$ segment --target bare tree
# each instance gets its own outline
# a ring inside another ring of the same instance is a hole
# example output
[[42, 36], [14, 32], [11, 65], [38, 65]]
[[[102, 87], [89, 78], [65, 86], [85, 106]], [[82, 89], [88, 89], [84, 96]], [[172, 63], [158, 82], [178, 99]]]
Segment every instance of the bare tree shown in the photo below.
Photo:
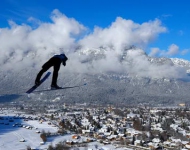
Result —
[[45, 131], [43, 129], [42, 132], [40, 135], [41, 139], [42, 137], [43, 142], [46, 142], [47, 141], [47, 137]]
[[143, 127], [142, 128], [142, 123], [140, 119], [141, 118], [135, 118], [133, 121], [133, 126], [135, 130], [137, 130], [142, 131]]

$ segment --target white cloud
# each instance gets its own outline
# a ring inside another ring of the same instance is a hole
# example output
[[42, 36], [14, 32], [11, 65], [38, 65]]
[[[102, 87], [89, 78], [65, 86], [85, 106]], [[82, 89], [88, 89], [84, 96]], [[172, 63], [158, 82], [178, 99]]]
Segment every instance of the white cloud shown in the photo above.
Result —
[[[63, 70], [80, 72], [93, 73], [109, 71], [131, 73], [131, 74], [135, 73], [144, 76], [166, 77], [168, 76], [177, 77], [179, 72], [183, 72], [180, 70], [166, 65], [156, 66], [151, 64], [147, 59], [146, 55], [144, 55], [142, 50], [133, 51], [128, 53], [126, 62], [121, 62], [119, 58], [126, 52], [125, 48], [136, 44], [138, 47], [142, 47], [146, 46], [158, 37], [162, 33], [166, 32], [167, 30], [158, 19], [140, 24], [136, 23], [131, 20], [127, 20], [119, 17], [106, 28], [96, 27], [94, 29], [91, 33], [87, 32], [87, 27], [86, 27], [73, 18], [69, 18], [57, 10], [54, 10], [50, 17], [53, 22], [42, 22], [34, 18], [29, 18], [30, 21], [36, 22], [37, 27], [34, 28], [26, 24], [19, 25], [14, 22], [10, 21], [10, 28], [0, 28], [0, 41], [1, 45], [0, 50], [0, 65], [2, 70], [14, 70], [14, 71], [25, 68], [37, 67], [39, 70], [44, 62], [45, 63], [53, 54], [65, 52], [69, 59], [67, 67]], [[82, 50], [89, 48], [94, 54], [103, 53], [104, 57], [92, 60], [89, 55], [80, 55], [74, 52], [79, 45]], [[166, 53], [168, 55], [176, 54], [179, 49], [177, 45], [173, 44]], [[153, 48], [150, 54], [152, 57], [161, 51], [157, 48]], [[101, 46], [106, 47], [106, 51], [96, 50]], [[83, 61], [91, 59], [87, 64]]]
[[167, 60], [169, 59], [163, 58], [162, 60], [157, 58], [154, 62], [144, 54], [143, 56], [142, 51], [141, 49], [135, 51], [131, 50], [128, 54], [129, 60], [131, 65], [129, 66], [126, 62], [125, 66], [127, 66], [128, 72], [130, 74], [137, 75], [141, 77], [145, 77], [160, 78], [181, 78], [186, 76], [186, 72], [185, 69], [178, 67], [173, 66], [171, 61]]
[[164, 57], [173, 56], [177, 54], [180, 54], [181, 52], [181, 54], [187, 52], [186, 49], [183, 53], [183, 51], [180, 52], [179, 50], [179, 46], [178, 46], [175, 44], [171, 44], [168, 48], [167, 52], [166, 50], [161, 50], [158, 48], [151, 48], [151, 50], [149, 54], [149, 56], [159, 56]]
[[103, 29], [99, 27], [94, 28], [94, 32], [89, 35], [88, 35], [83, 39], [80, 42], [80, 44], [86, 47], [93, 47], [95, 48], [106, 45], [113, 46], [118, 53], [122, 51], [125, 46], [133, 45], [137, 45], [140, 47], [142, 47], [148, 44], [154, 40], [160, 33], [166, 32], [166, 28], [162, 26], [160, 21], [156, 19], [156, 20], [143, 23], [144, 24], [139, 24], [135, 23], [131, 20], [127, 20], [120, 17], [119, 17], [107, 28]]
[[185, 54], [189, 53], [189, 49], [185, 49], [181, 51], [181, 55], [185, 55]]
[[151, 53], [150, 51], [149, 56], [153, 57], [157, 55], [158, 53], [159, 55], [160, 49], [158, 48], [151, 48]]
[[[7, 66], [12, 66], [12, 64], [18, 64], [19, 68], [23, 68], [29, 65], [41, 64], [49, 58], [52, 54], [61, 52], [60, 48], [62, 48], [66, 51], [73, 46], [75, 46], [75, 40], [86, 28], [75, 20], [76, 19], [66, 17], [65, 15], [60, 13], [58, 10], [54, 10], [51, 15], [52, 23], [41, 23], [38, 28], [34, 29], [28, 25], [24, 24], [18, 26], [15, 22], [9, 21], [10, 28], [1, 28], [0, 33], [0, 41], [1, 45], [0, 50], [0, 65], [7, 69]], [[28, 57], [32, 55], [34, 57]]]
[[179, 47], [175, 44], [171, 44], [168, 49], [167, 53], [166, 54], [170, 56], [173, 55], [180, 53], [179, 52]]

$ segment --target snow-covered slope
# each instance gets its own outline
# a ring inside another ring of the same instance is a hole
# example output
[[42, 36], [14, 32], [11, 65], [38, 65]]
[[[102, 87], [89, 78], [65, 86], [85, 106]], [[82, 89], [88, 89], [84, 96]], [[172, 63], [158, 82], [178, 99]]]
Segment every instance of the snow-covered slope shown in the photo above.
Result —
[[58, 84], [65, 87], [71, 87], [87, 83], [86, 86], [71, 88], [55, 91], [40, 91], [49, 88], [51, 77], [32, 94], [26, 96], [25, 91], [34, 84], [34, 80], [41, 66], [33, 66], [29, 68], [15, 69], [3, 71], [0, 72], [1, 85], [0, 90], [0, 102], [6, 102], [19, 101], [40, 103], [49, 101], [58, 103], [69, 102], [79, 102], [99, 103], [108, 104], [112, 103], [116, 104], [130, 104], [149, 103], [153, 105], [161, 104], [166, 105], [176, 104], [182, 102], [188, 102], [190, 95], [189, 88], [190, 90], [190, 78], [187, 73], [190, 67], [190, 61], [180, 59], [158, 58], [154, 58], [147, 56], [145, 52], [139, 49], [133, 47], [121, 52], [115, 52], [108, 48], [92, 49], [79, 49], [73, 54], [69, 56], [69, 60], [66, 67], [60, 69]]
[[186, 67], [190, 68], [190, 62], [187, 60], [176, 58], [171, 58], [171, 60], [174, 64], [182, 67]]

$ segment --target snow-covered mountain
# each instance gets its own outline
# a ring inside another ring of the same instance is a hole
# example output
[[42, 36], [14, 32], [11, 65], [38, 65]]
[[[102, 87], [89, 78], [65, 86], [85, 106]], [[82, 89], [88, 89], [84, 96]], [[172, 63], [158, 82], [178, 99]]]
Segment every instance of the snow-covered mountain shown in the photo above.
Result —
[[[34, 84], [34, 80], [41, 66], [32, 65], [32, 66], [25, 68], [21, 67], [18, 69], [9, 69], [0, 71], [1, 86], [0, 89], [0, 102], [17, 102], [19, 101], [40, 103], [47, 102], [54, 102], [58, 103], [69, 102], [73, 102], [82, 103], [82, 102], [109, 104], [133, 104], [148, 103], [152, 105], [156, 105], [160, 104], [166, 106], [181, 103], [188, 103], [190, 95], [189, 88], [190, 90], [190, 78], [188, 75], [190, 67], [190, 62], [186, 60], [175, 58], [154, 58], [147, 55], [143, 50], [133, 47], [127, 48], [121, 52], [112, 50], [110, 47], [102, 47], [98, 49], [93, 49], [83, 48], [77, 50], [76, 52], [69, 55], [69, 60], [66, 67], [60, 69], [59, 78], [58, 82], [60, 86], [71, 87], [87, 83], [86, 86], [72, 88], [68, 88], [63, 90], [51, 91], [40, 91], [48, 88], [51, 81], [51, 77], [32, 94], [28, 95], [24, 92]], [[33, 56], [31, 54], [27, 56]]]

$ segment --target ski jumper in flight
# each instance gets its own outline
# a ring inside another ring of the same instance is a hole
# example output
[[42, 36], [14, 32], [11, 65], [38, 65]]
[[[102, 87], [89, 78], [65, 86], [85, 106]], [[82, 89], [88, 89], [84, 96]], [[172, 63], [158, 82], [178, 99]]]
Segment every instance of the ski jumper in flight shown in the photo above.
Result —
[[41, 71], [37, 74], [35, 82], [36, 85], [39, 85], [40, 83], [41, 76], [42, 76], [44, 72], [45, 72], [51, 67], [53, 67], [54, 70], [53, 71], [52, 83], [51, 84], [51, 89], [58, 89], [62, 88], [58, 86], [57, 83], [58, 74], [60, 67], [61, 63], [65, 66], [66, 66], [66, 62], [68, 59], [65, 54], [61, 54], [59, 55], [55, 55], [46, 62], [42, 67]]

